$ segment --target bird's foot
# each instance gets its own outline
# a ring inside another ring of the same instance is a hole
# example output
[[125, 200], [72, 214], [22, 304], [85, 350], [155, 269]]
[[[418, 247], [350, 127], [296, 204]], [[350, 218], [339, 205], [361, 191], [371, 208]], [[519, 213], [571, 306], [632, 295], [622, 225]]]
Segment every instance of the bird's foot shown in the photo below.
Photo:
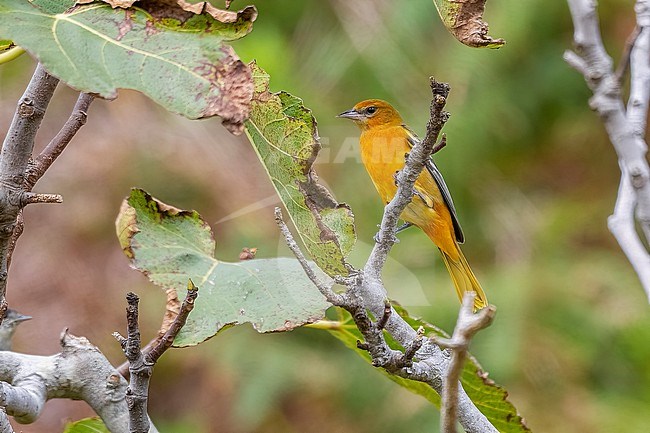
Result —
[[413, 224], [407, 222], [401, 225], [402, 226], [397, 227], [396, 231], [396, 235], [397, 234], [413, 226]]
[[394, 182], [395, 186], [399, 187], [399, 177], [401, 170], [398, 170], [394, 172], [393, 177]]

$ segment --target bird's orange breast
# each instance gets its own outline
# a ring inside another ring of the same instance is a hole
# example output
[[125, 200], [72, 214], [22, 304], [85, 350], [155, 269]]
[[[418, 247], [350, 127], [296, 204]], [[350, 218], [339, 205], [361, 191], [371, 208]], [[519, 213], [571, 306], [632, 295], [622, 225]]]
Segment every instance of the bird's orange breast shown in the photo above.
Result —
[[[360, 138], [361, 155], [362, 161], [372, 180], [384, 204], [390, 202], [397, 192], [395, 177], [396, 173], [403, 169], [407, 155], [411, 149], [408, 143], [408, 137], [405, 129], [401, 125], [370, 128], [363, 131]], [[440, 248], [454, 258], [458, 255], [451, 215], [442, 197], [440, 190], [429, 172], [425, 169], [418, 178], [415, 184], [416, 195], [404, 211], [401, 217], [404, 221], [411, 223], [421, 228], [436, 244]]]
[[360, 138], [361, 154], [362, 161], [368, 172], [382, 200], [386, 204], [393, 198], [397, 190], [396, 183], [394, 177], [396, 173], [404, 167], [405, 161], [405, 155], [409, 152], [410, 148], [408, 142], [401, 126], [396, 127], [380, 128], [374, 128], [363, 131]]

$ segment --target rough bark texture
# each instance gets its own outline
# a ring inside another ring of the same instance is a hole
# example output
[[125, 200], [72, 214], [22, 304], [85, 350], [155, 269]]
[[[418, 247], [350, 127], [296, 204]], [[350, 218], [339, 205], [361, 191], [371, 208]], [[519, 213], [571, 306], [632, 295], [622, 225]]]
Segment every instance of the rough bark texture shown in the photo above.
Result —
[[50, 356], [39, 356], [20, 354], [8, 351], [0, 351], [0, 404], [5, 407], [6, 413], [21, 423], [32, 423], [38, 418], [46, 401], [52, 398], [66, 398], [86, 401], [89, 405], [102, 419], [112, 433], [128, 433], [128, 409], [125, 398], [127, 384], [125, 379], [118, 373], [100, 351], [85, 338], [72, 336], [65, 330], [61, 337], [61, 353]]

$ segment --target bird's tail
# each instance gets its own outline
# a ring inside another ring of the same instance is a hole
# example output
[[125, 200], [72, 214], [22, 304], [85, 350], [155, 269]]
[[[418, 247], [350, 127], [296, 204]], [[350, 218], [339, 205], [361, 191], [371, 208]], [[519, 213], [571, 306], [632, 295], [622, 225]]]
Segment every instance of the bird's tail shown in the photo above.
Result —
[[474, 311], [478, 310], [487, 306], [488, 302], [486, 295], [476, 277], [470, 267], [459, 246], [456, 246], [458, 253], [458, 260], [454, 260], [453, 258], [441, 249], [440, 249], [444, 263], [450, 275], [456, 289], [458, 296], [461, 301], [465, 292], [472, 291], [476, 293], [474, 304]]

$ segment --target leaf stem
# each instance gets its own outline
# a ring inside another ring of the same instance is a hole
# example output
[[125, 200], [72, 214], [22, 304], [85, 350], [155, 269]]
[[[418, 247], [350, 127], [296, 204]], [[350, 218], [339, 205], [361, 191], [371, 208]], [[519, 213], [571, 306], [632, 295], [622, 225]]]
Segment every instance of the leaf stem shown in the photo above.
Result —
[[14, 60], [26, 52], [23, 48], [16, 46], [13, 47], [0, 53], [0, 65], [11, 61]]
[[336, 321], [325, 320], [321, 320], [310, 324], [306, 324], [305, 327], [322, 330], [342, 330], [343, 326], [342, 322]]

